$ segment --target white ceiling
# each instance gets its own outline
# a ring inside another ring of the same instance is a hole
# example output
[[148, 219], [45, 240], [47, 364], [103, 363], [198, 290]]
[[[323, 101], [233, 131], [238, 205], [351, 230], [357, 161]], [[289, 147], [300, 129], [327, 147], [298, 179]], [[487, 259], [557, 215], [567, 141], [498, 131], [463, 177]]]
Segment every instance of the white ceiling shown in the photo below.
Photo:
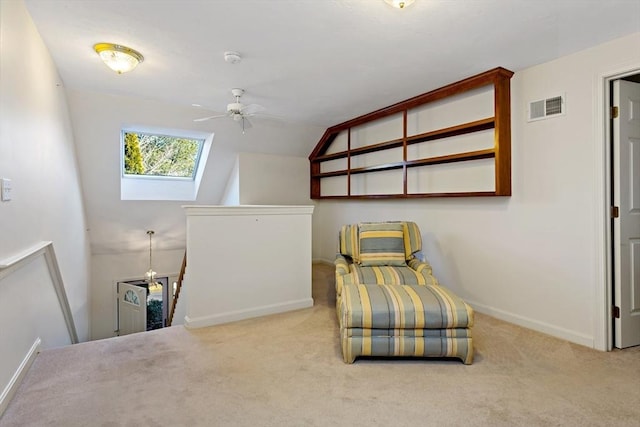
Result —
[[[233, 86], [246, 89], [245, 102], [262, 104], [269, 113], [291, 121], [299, 121], [327, 127], [500, 65], [515, 71], [640, 30], [640, 0], [417, 0], [409, 9], [397, 10], [379, 0], [27, 0], [27, 7], [54, 59], [66, 87], [166, 101], [185, 106], [198, 103], [213, 111], [222, 111], [232, 99], [229, 91]], [[102, 64], [91, 48], [96, 42], [112, 42], [126, 45], [142, 52], [146, 60], [133, 73], [117, 75]], [[239, 51], [244, 61], [234, 65], [224, 62], [223, 53], [228, 50]], [[202, 113], [194, 110], [194, 118]]]
[[[184, 247], [185, 223], [180, 202], [136, 202], [119, 200], [120, 157], [118, 135], [123, 122], [213, 132], [216, 136], [196, 204], [218, 204], [238, 151], [307, 156], [327, 127], [498, 66], [517, 71], [640, 30], [640, 0], [418, 0], [406, 10], [397, 10], [378, 0], [24, 0], [29, 11], [58, 68], [69, 98], [93, 254], [145, 250], [148, 241], [144, 230], [155, 229], [157, 248], [170, 249]], [[245, 88], [244, 103], [258, 103], [283, 121], [254, 120], [254, 128], [244, 136], [233, 122], [224, 119], [195, 123], [191, 119], [222, 111], [231, 100], [230, 88]], [[119, 76], [106, 67], [91, 48], [97, 42], [120, 43], [140, 51], [146, 59], [135, 71]], [[224, 51], [238, 51], [244, 57], [240, 64], [225, 63]]]

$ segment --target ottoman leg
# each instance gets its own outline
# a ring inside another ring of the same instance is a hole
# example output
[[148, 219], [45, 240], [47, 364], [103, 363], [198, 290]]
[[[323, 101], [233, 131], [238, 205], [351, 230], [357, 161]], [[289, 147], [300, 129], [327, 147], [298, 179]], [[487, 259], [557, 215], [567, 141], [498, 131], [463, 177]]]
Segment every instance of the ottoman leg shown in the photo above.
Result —
[[351, 364], [355, 361], [356, 357], [353, 353], [352, 348], [352, 340], [349, 339], [347, 331], [344, 329], [341, 330], [341, 344], [343, 359], [344, 363]]
[[469, 338], [468, 341], [467, 350], [466, 354], [461, 357], [460, 357], [464, 364], [469, 365], [473, 364], [474, 354], [473, 343], [471, 338]]

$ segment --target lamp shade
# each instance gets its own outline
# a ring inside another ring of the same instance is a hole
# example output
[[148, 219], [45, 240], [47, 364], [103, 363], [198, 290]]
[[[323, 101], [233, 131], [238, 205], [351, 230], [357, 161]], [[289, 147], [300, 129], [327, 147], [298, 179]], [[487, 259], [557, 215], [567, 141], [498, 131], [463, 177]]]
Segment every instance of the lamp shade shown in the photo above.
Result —
[[139, 52], [125, 46], [109, 43], [99, 43], [94, 45], [94, 49], [107, 66], [119, 74], [121, 74], [133, 70], [139, 63], [143, 62], [144, 58]]
[[416, 0], [384, 0], [385, 2], [394, 7], [400, 9], [402, 9], [412, 4]]

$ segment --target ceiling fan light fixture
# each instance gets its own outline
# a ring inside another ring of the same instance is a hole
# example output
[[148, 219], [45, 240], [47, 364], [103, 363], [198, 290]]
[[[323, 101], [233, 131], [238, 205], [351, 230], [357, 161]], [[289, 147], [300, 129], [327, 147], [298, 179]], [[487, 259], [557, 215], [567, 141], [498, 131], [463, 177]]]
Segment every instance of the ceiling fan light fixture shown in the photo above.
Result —
[[238, 52], [232, 51], [226, 51], [225, 53], [224, 51], [224, 56], [225, 62], [229, 63], [234, 64], [241, 62], [242, 58], [240, 54]]
[[249, 117], [266, 110], [261, 105], [253, 104], [245, 105], [240, 101], [240, 97], [244, 94], [244, 90], [240, 88], [232, 88], [231, 93], [235, 98], [235, 102], [227, 104], [226, 110], [226, 114], [221, 114], [205, 117], [194, 119], [195, 122], [199, 122], [222, 117], [226, 117], [230, 118], [241, 126], [244, 135], [245, 130], [251, 128], [252, 125], [248, 118]]
[[244, 105], [238, 102], [234, 102], [227, 105], [227, 111], [233, 113], [240, 113]]
[[384, 0], [385, 2], [395, 8], [402, 9], [403, 9], [409, 6], [414, 3], [415, 0]]
[[144, 61], [142, 54], [131, 48], [121, 45], [109, 43], [98, 43], [94, 45], [94, 49], [106, 65], [117, 73], [120, 74], [131, 71], [136, 68], [138, 64]]

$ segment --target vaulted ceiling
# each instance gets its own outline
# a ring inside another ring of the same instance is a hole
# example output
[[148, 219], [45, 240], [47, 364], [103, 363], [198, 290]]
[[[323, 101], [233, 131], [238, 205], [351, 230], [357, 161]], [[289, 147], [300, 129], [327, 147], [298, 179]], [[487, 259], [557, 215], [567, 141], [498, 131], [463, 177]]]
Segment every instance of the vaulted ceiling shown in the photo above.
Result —
[[[238, 150], [301, 156], [308, 155], [325, 128], [497, 66], [517, 71], [640, 30], [640, 0], [419, 0], [404, 10], [395, 9], [379, 0], [25, 0], [28, 10], [52, 56], [69, 96], [93, 253], [143, 250], [147, 243], [146, 229], [155, 228], [160, 248], [176, 248], [184, 244], [184, 221], [179, 202], [128, 202], [119, 200], [119, 163], [118, 126], [127, 123], [185, 128], [215, 133], [214, 145], [197, 203], [218, 204]], [[253, 133], [244, 136], [233, 122], [224, 118], [195, 124], [192, 119], [223, 111], [231, 100], [230, 88], [245, 88], [244, 102], [261, 104], [276, 120], [255, 118]], [[131, 73], [117, 75], [104, 65], [91, 47], [97, 42], [114, 42], [134, 48], [144, 55], [145, 61]], [[238, 64], [224, 62], [224, 51], [238, 51], [244, 59]]]
[[[381, 0], [25, 0], [28, 8], [57, 65], [66, 87], [160, 100], [187, 106], [196, 103], [220, 112], [232, 100], [229, 90], [234, 87], [246, 88], [245, 102], [263, 105], [268, 113], [293, 121], [313, 123], [326, 127], [497, 66], [517, 71], [629, 33], [640, 31], [640, 1], [631, 0], [419, 0], [404, 10], [394, 9]], [[104, 41], [123, 44], [138, 50], [146, 57], [144, 63], [132, 73], [118, 76], [106, 68], [92, 49], [93, 44]], [[238, 51], [244, 60], [232, 66], [223, 60], [224, 51]]]

